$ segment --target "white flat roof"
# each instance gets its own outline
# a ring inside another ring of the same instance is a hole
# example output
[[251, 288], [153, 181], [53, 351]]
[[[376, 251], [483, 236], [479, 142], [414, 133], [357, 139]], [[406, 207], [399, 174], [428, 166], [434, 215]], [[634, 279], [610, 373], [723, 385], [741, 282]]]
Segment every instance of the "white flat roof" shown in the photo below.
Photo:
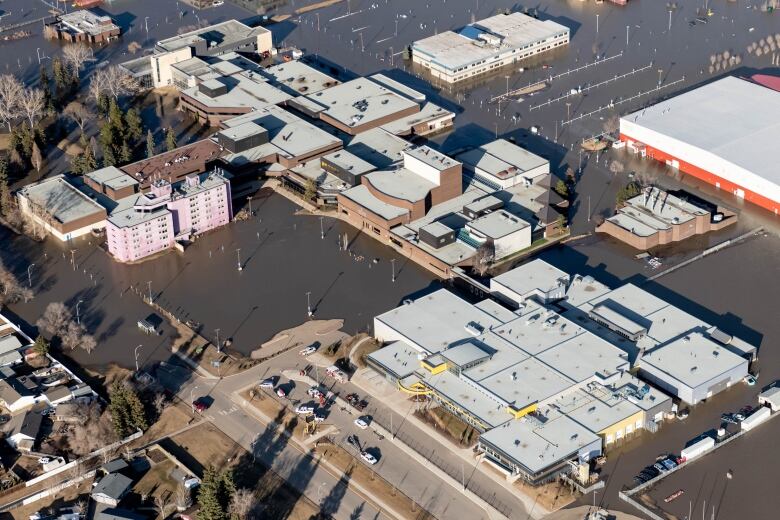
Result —
[[[627, 122], [710, 153], [776, 184], [780, 184], [780, 170], [775, 159], [778, 136], [780, 132], [780, 93], [752, 82], [729, 76], [625, 116], [620, 121]], [[691, 158], [682, 157], [685, 161]]]
[[639, 366], [646, 365], [652, 366], [694, 389], [741, 365], [747, 370], [747, 360], [737, 355], [700, 333], [693, 333], [645, 353], [639, 362]]
[[[542, 21], [518, 12], [507, 14], [499, 14], [467, 26], [458, 32], [448, 31], [417, 41], [412, 44], [414, 54], [421, 54], [432, 61], [451, 70], [514, 49], [519, 49], [554, 36], [563, 32], [569, 32], [568, 28], [550, 20]], [[498, 47], [486, 44], [478, 44], [477, 37], [481, 32], [501, 38], [501, 43]]]
[[568, 417], [558, 414], [551, 414], [550, 418], [544, 423], [530, 417], [510, 421], [481, 435], [481, 439], [498, 449], [532, 473], [538, 473], [567, 457], [577, 455], [579, 450], [592, 444], [601, 442], [597, 435]]
[[68, 182], [62, 174], [34, 184], [26, 185], [18, 191], [32, 203], [41, 208], [53, 218], [64, 224], [98, 213], [105, 213], [105, 209], [99, 204]]
[[373, 195], [365, 185], [359, 185], [342, 192], [342, 195], [386, 220], [390, 220], [407, 214], [409, 210], [389, 204], [379, 199]]
[[569, 275], [563, 271], [540, 259], [535, 259], [491, 279], [490, 284], [491, 291], [496, 292], [500, 289], [494, 284], [498, 284], [522, 296], [526, 295], [535, 290], [539, 290], [547, 292], [558, 287], [563, 279], [563, 283], [567, 283], [569, 279]]
[[467, 227], [487, 237], [494, 239], [499, 239], [506, 236], [524, 229], [530, 226], [528, 222], [502, 209], [479, 217], [466, 224]]
[[391, 197], [411, 202], [416, 202], [425, 198], [432, 189], [436, 188], [435, 184], [427, 180], [421, 176], [405, 168], [401, 168], [397, 170], [388, 170], [376, 171], [365, 174], [364, 177], [375, 189]]

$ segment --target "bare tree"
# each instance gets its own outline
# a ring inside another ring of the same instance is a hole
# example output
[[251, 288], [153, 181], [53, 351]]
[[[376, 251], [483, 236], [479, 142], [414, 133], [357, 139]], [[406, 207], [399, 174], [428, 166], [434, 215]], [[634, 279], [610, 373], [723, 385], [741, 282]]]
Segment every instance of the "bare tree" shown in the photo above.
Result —
[[73, 72], [77, 77], [85, 62], [89, 60], [92, 54], [91, 50], [83, 43], [78, 43], [66, 46], [63, 51], [63, 60], [72, 67]]
[[175, 498], [175, 504], [178, 510], [182, 511], [188, 509], [192, 504], [192, 497], [191, 492], [182, 482], [177, 488]]
[[169, 501], [169, 493], [165, 492], [162, 492], [154, 496], [154, 503], [155, 507], [159, 512], [162, 519], [166, 518], [166, 512], [170, 504]]
[[11, 122], [20, 115], [20, 101], [23, 91], [23, 87], [16, 77], [8, 74], [0, 75], [0, 121], [8, 127], [9, 133], [11, 130]]
[[70, 312], [63, 302], [51, 302], [46, 308], [41, 316], [36, 323], [39, 328], [53, 336], [60, 335], [67, 330], [68, 326], [72, 318]]
[[96, 105], [99, 103], [100, 97], [106, 93], [106, 77], [103, 69], [99, 69], [96, 73], [92, 75], [89, 85], [89, 97], [92, 98]]
[[86, 333], [84, 326], [74, 321], [69, 321], [64, 331], [60, 335], [63, 345], [71, 349], [75, 349], [81, 342], [83, 337]]
[[4, 265], [0, 260], [0, 306], [7, 304], [11, 304], [23, 300], [26, 302], [33, 297], [31, 289], [20, 284], [16, 278]]
[[250, 520], [253, 516], [252, 513], [255, 508], [256, 503], [256, 499], [253, 491], [246, 488], [239, 488], [233, 495], [230, 502], [228, 512], [235, 518]]
[[153, 405], [158, 415], [162, 413], [166, 405], [166, 395], [162, 392], [157, 392], [154, 396], [153, 401]]
[[36, 120], [42, 115], [45, 107], [45, 101], [43, 91], [39, 89], [24, 89], [20, 97], [19, 106], [22, 114], [26, 117], [30, 125], [30, 130], [34, 129]]
[[609, 169], [613, 174], [618, 174], [623, 172], [625, 168], [623, 163], [617, 160], [613, 160], [610, 164]]
[[105, 94], [117, 99], [122, 95], [132, 94], [138, 90], [138, 86], [136, 82], [132, 77], [117, 66], [111, 66], [97, 71], [93, 76], [92, 81], [97, 92], [93, 92], [93, 85], [90, 86], [90, 94], [96, 99], [101, 94]]
[[611, 115], [603, 124], [603, 128], [605, 132], [610, 134], [614, 133], [618, 131], [620, 127], [620, 118], [616, 115]]
[[94, 116], [92, 112], [83, 104], [77, 101], [72, 101], [67, 105], [63, 111], [63, 114], [76, 123], [79, 127], [83, 136], [85, 123]]
[[81, 338], [81, 340], [78, 346], [84, 350], [89, 354], [97, 347], [97, 342], [95, 338], [90, 334], [84, 334]]
[[102, 411], [99, 403], [95, 402], [90, 404], [85, 404], [79, 405], [77, 414], [82, 420], [74, 426], [73, 434], [69, 437], [71, 450], [78, 455], [84, 455], [109, 444], [117, 440], [116, 436], [110, 416], [107, 412]]
[[477, 250], [474, 259], [474, 269], [480, 276], [484, 276], [490, 267], [494, 259], [495, 254], [493, 248], [485, 241]]
[[136, 54], [142, 47], [138, 42], [134, 41], [133, 41], [129, 43], [127, 48], [129, 53], [133, 54]]

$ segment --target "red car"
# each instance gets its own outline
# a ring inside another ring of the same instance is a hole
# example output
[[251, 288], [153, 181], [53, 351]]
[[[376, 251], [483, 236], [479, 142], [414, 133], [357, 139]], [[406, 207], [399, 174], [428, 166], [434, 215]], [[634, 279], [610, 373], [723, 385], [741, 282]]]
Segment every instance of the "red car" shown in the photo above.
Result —
[[204, 402], [202, 398], [199, 398], [192, 402], [193, 409], [199, 413], [203, 413], [208, 407], [208, 404]]

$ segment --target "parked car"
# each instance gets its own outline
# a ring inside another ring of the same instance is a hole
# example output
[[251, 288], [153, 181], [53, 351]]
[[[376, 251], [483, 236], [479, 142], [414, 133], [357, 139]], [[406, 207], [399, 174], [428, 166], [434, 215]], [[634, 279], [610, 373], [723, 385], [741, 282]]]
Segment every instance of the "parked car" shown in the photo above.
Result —
[[666, 471], [667, 469], [665, 466], [660, 463], [655, 463], [653, 466], [655, 469], [659, 471], [659, 474]]
[[286, 392], [281, 388], [277, 388], [276, 393], [280, 398], [285, 398], [286, 396]]
[[755, 386], [758, 378], [752, 375], [748, 375], [742, 380], [749, 386]]
[[353, 405], [358, 411], [362, 411], [367, 407], [368, 403], [366, 400], [361, 400]]
[[346, 440], [348, 444], [356, 448], [357, 449], [359, 449], [359, 441], [357, 436], [355, 435], [349, 435]]
[[274, 385], [274, 383], [273, 379], [264, 379], [259, 385], [260, 389], [261, 388], [273, 389]]
[[354, 420], [354, 424], [360, 429], [364, 429], [368, 428], [368, 419], [364, 417], [358, 417], [358, 418]]
[[681, 409], [683, 410], [679, 410], [677, 414], [677, 418], [680, 420], [684, 420], [685, 419], [689, 416], [689, 410], [687, 409]]
[[675, 468], [677, 466], [676, 462], [673, 461], [669, 459], [665, 459], [661, 461], [661, 463], [667, 470], [671, 470]]
[[365, 451], [364, 451], [362, 452], [361, 453], [361, 458], [366, 462], [371, 465], [377, 464], [378, 460], [373, 455]]
[[317, 348], [313, 346], [310, 346], [303, 349], [299, 352], [300, 355], [305, 356], [311, 355], [317, 351]]
[[52, 459], [49, 457], [40, 457], [37, 461], [41, 464], [46, 464], [50, 463]]
[[310, 406], [303, 405], [299, 405], [295, 410], [296, 415], [297, 414], [304, 415], [309, 415], [314, 413], [314, 407]]
[[317, 422], [324, 422], [326, 418], [324, 415], [318, 413], [314, 415], [314, 420]]
[[197, 398], [197, 399], [193, 401], [192, 405], [194, 410], [198, 412], [199, 413], [203, 413], [208, 407], [208, 403], [202, 398]]
[[322, 392], [316, 387], [311, 387], [307, 390], [307, 394], [311, 397], [315, 398], [319, 398], [322, 394]]
[[741, 421], [745, 420], [745, 415], [744, 415], [740, 413], [736, 413], [732, 415], [736, 422], [743, 422]]
[[733, 424], [738, 424], [738, 422], [731, 413], [725, 413], [721, 415], [721, 420], [726, 423]]

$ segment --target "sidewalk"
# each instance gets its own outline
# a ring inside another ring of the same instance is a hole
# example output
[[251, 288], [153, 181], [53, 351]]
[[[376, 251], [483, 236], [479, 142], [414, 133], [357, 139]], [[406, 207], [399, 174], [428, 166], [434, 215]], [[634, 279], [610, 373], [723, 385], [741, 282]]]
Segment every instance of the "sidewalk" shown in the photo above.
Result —
[[[382, 387], [366, 379], [365, 372], [374, 373], [368, 368], [357, 370], [350, 382], [357, 386], [372, 397], [382, 396], [381, 402], [393, 412], [405, 418], [405, 420], [420, 429], [442, 446], [446, 450], [457, 455], [472, 467], [475, 461], [472, 450], [467, 448], [457, 448], [451, 440], [414, 415], [410, 410], [415, 404], [405, 399], [399, 399], [402, 395], [395, 389], [386, 384], [384, 379], [381, 379]], [[484, 471], [481, 462], [476, 467], [480, 473], [516, 496], [522, 503], [526, 511], [531, 511], [530, 518], [541, 518], [551, 513], [535, 501], [534, 497], [525, 494], [513, 484], [502, 478], [493, 471]], [[403, 405], [407, 405], [405, 409]]]

